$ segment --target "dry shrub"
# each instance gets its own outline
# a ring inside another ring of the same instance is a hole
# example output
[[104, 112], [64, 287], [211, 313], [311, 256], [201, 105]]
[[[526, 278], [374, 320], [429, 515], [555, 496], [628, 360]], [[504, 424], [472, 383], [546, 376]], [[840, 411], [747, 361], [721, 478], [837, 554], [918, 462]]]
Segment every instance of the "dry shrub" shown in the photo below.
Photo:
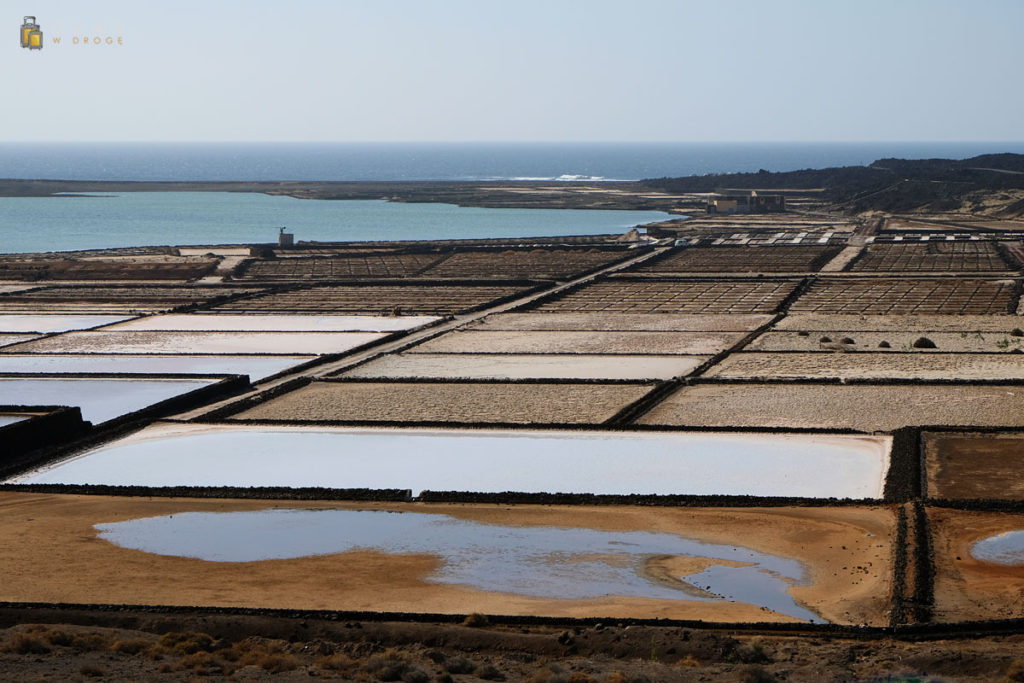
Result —
[[584, 672], [577, 671], [572, 673], [569, 678], [569, 683], [594, 683], [594, 678], [590, 675]]
[[200, 632], [169, 632], [160, 637], [158, 642], [160, 646], [176, 654], [183, 655], [188, 655], [203, 651], [208, 652], [214, 650], [214, 640], [210, 635]]
[[1018, 659], [1012, 662], [1006, 673], [1006, 677], [1010, 680], [1020, 683], [1024, 683], [1024, 660]]
[[266, 653], [257, 660], [256, 665], [269, 673], [280, 673], [297, 669], [300, 665], [298, 658], [293, 655], [282, 653]]
[[739, 679], [740, 683], [773, 683], [777, 680], [775, 676], [759, 665], [751, 665], [743, 669], [740, 673]]
[[476, 628], [490, 626], [490, 621], [486, 615], [478, 613], [470, 613], [464, 620], [461, 625]]
[[325, 670], [343, 672], [351, 672], [356, 666], [356, 662], [350, 657], [341, 653], [321, 657], [316, 660], [316, 666]]
[[175, 671], [190, 671], [202, 675], [210, 675], [214, 674], [225, 673], [230, 669], [229, 665], [211, 653], [206, 651], [199, 651], [181, 657], [175, 667]]
[[109, 671], [105, 668], [101, 666], [93, 664], [85, 664], [79, 670], [79, 674], [88, 677], [102, 678], [109, 676]]
[[[287, 651], [287, 643], [284, 641], [253, 637], [235, 643], [229, 648], [216, 649], [213, 653], [219, 659], [224, 670], [232, 672], [240, 668], [248, 666], [255, 666], [261, 668], [269, 673], [280, 673], [297, 669], [301, 664], [299, 659]], [[340, 664], [341, 660], [330, 657], [324, 657], [319, 661], [334, 660]]]
[[52, 645], [57, 646], [65, 647], [73, 645], [74, 641], [74, 636], [69, 632], [59, 629], [46, 629], [40, 632], [40, 636]]
[[4, 648], [5, 651], [17, 654], [44, 654], [49, 653], [51, 649], [44, 640], [37, 635], [32, 633], [17, 633]]
[[417, 669], [412, 664], [408, 655], [390, 648], [383, 653], [371, 656], [362, 669], [382, 682], [403, 680], [406, 675]]
[[[476, 676], [484, 680], [499, 681], [505, 681], [505, 675], [494, 666], [490, 664], [486, 664], [476, 672]], [[569, 681], [573, 683], [583, 683], [579, 681], [573, 681], [573, 677], [570, 677]]]
[[530, 683], [568, 683], [569, 679], [569, 674], [559, 665], [555, 663], [549, 663], [537, 670], [530, 679]]
[[71, 645], [76, 649], [83, 652], [109, 650], [113, 641], [111, 637], [105, 634], [92, 632], [74, 634]]
[[735, 655], [738, 660], [744, 663], [753, 664], [767, 663], [773, 660], [760, 641], [754, 641], [748, 644], [740, 645], [735, 651]]
[[609, 674], [605, 679], [605, 683], [628, 683], [627, 677], [621, 672], [616, 671]]
[[677, 662], [679, 666], [691, 668], [697, 668], [701, 666], [700, 662], [692, 654], [688, 654]]
[[477, 668], [475, 663], [463, 656], [456, 656], [447, 661], [445, 668], [448, 673], [455, 674], [472, 674]]
[[149, 649], [150, 642], [141, 638], [130, 638], [123, 640], [115, 640], [110, 647], [112, 651], [122, 654], [134, 655]]

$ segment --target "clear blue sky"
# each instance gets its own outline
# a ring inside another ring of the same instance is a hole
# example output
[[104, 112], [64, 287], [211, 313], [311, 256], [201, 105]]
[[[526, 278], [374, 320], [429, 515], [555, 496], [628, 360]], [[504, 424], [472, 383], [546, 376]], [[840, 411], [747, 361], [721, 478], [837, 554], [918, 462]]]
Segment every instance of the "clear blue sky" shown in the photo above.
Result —
[[[0, 48], [1, 140], [290, 141], [578, 141], [1024, 141], [1024, 0], [293, 0], [285, 2], [227, 0], [144, 2], [137, 0], [24, 0], [7, 4]], [[24, 14], [36, 14], [47, 44], [42, 51], [23, 50], [13, 38]], [[71, 45], [73, 35], [122, 36], [122, 46]]]

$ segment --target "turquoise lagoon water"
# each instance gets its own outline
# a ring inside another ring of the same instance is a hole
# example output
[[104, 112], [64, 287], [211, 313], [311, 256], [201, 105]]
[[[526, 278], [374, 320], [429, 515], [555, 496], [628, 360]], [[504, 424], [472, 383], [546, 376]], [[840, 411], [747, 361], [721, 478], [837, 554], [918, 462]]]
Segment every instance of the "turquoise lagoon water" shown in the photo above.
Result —
[[674, 217], [659, 211], [535, 209], [494, 209], [423, 203], [393, 203], [380, 200], [307, 200], [256, 193], [202, 192], [130, 192], [113, 195], [34, 197], [0, 197], [0, 234], [4, 235], [3, 252], [15, 253], [76, 250], [135, 246], [202, 245], [276, 242], [279, 227], [287, 227], [297, 240], [334, 241], [423, 240], [556, 236], [624, 233], [634, 226]]

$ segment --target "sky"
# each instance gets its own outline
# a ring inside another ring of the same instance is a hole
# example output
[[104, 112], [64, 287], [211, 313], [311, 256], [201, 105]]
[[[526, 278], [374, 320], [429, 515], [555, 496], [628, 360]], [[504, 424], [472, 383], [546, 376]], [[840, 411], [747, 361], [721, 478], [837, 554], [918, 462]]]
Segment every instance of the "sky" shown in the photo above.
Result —
[[[177, 0], [173, 3], [130, 0], [23, 0], [4, 4], [7, 41], [0, 45], [0, 88], [5, 106], [0, 117], [1, 141], [1019, 141], [1024, 139], [1024, 0], [290, 0]], [[34, 14], [44, 34], [43, 50], [24, 50], [13, 38], [25, 14]]]

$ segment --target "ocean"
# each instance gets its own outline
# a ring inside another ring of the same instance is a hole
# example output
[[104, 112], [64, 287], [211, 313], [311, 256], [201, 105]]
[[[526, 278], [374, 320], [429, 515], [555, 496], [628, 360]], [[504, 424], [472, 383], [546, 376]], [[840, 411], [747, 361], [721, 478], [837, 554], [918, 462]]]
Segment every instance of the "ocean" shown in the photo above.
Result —
[[[175, 143], [0, 143], [0, 178], [133, 181], [420, 180], [621, 180], [767, 169], [772, 171], [863, 164], [885, 157], [922, 158], [964, 158], [983, 153], [1024, 151], [1024, 143], [599, 143], [522, 144], [500, 143], [327, 143], [323, 144]], [[15, 253], [136, 246], [274, 242], [279, 228], [288, 227], [298, 240], [343, 241], [488, 238], [622, 233], [633, 226], [669, 217], [662, 212], [463, 208], [439, 204], [394, 204], [381, 201], [315, 201], [248, 193], [166, 193], [128, 192], [112, 196], [78, 197], [0, 198], [0, 252]]]
[[1024, 153], [1024, 142], [995, 143], [311, 143], [0, 143], [0, 178], [143, 181], [406, 180], [428, 180], [591, 179], [622, 180], [765, 170], [776, 171], [867, 164], [879, 158], [965, 158], [983, 153], [1006, 152]]

